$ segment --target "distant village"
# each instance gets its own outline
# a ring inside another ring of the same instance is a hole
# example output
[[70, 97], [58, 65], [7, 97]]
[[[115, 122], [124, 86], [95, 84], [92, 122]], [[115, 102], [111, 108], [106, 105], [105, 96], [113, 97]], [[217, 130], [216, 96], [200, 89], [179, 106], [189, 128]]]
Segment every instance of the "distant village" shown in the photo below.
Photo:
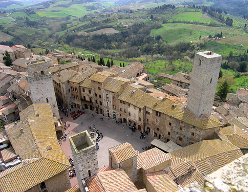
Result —
[[[248, 112], [246, 106], [248, 102], [248, 88], [238, 88], [236, 93], [228, 93], [226, 102], [221, 103], [217, 106], [213, 106], [221, 63], [222, 56], [210, 51], [200, 52], [195, 55], [193, 70], [190, 74], [178, 73], [174, 75], [158, 74], [162, 78], [169, 79], [171, 83], [157, 89], [149, 81], [149, 74], [145, 73], [145, 66], [138, 62], [130, 63], [124, 67], [112, 66], [113, 67], [102, 66], [87, 60], [81, 60], [82, 53], [70, 54], [61, 51], [49, 53], [45, 56], [35, 55], [28, 49], [21, 45], [11, 47], [0, 44], [0, 118], [3, 124], [0, 133], [0, 191], [57, 192], [104, 192], [121, 191], [130, 192], [201, 191], [246, 191], [248, 187], [246, 170], [248, 157], [246, 154], [248, 149]], [[130, 143], [126, 142], [109, 149], [109, 165], [104, 167], [98, 167], [96, 142], [90, 132], [85, 131], [69, 137], [72, 159], [67, 158], [61, 148], [59, 141], [65, 135], [63, 122], [59, 114], [59, 110], [67, 116], [77, 119], [81, 111], [91, 111], [101, 115], [142, 133], [154, 137], [153, 147], [139, 154]], [[73, 165], [79, 185], [71, 186], [69, 176], [69, 171]], [[10, 54], [13, 64], [9, 67], [3, 64], [6, 51]], [[61, 60], [66, 60], [67, 64], [57, 64]]]

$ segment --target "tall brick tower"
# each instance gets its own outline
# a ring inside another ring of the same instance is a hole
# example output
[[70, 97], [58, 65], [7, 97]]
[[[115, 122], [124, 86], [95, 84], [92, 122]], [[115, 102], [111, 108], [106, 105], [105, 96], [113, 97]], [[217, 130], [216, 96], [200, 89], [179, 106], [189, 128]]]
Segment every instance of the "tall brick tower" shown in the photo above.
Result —
[[194, 114], [198, 117], [204, 115], [210, 115], [211, 113], [212, 108], [214, 100], [214, 96], [215, 96], [219, 73], [221, 65], [222, 57], [221, 55], [214, 53], [210, 51], [206, 51], [204, 52], [198, 52], [195, 56], [192, 75], [191, 77], [189, 93], [187, 103], [187, 108]]
[[29, 86], [33, 103], [49, 103], [51, 106], [53, 113], [53, 114], [57, 119], [61, 119], [60, 118], [58, 110], [57, 103], [55, 96], [51, 73], [49, 71], [49, 67], [53, 66], [51, 60], [41, 59], [38, 60], [29, 62], [27, 65], [27, 69], [28, 75], [27, 79]]
[[69, 138], [71, 151], [76, 173], [77, 178], [79, 187], [81, 192], [85, 191], [84, 190], [84, 181], [88, 179], [98, 173], [98, 168], [97, 151], [95, 145], [88, 132], [89, 131], [85, 131], [74, 135]]

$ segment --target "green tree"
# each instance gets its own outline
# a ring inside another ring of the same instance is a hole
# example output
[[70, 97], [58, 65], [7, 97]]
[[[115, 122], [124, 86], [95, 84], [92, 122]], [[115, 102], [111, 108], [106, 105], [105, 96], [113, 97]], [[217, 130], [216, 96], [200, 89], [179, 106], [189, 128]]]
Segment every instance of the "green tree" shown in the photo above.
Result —
[[110, 62], [108, 58], [107, 62], [107, 66], [110, 67]]
[[111, 60], [111, 63], [110, 63], [112, 67], [114, 65], [113, 60], [112, 58]]
[[92, 61], [95, 62], [95, 58], [94, 55]]
[[230, 86], [228, 82], [226, 81], [224, 81], [219, 87], [219, 89], [217, 93], [218, 96], [223, 100], [225, 100], [227, 96], [228, 91], [229, 93], [230, 87]]
[[122, 64], [120, 62], [120, 67], [122, 67]]
[[6, 51], [5, 52], [5, 56], [3, 57], [4, 63], [6, 66], [11, 66], [12, 64], [12, 60], [9, 53]]

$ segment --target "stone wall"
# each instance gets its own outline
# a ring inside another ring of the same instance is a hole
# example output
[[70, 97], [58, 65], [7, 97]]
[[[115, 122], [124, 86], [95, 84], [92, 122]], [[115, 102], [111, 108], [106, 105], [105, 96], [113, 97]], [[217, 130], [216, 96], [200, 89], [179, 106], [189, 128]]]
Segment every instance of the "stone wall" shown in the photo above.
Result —
[[209, 51], [205, 51], [207, 52], [200, 52], [195, 55], [194, 64], [190, 82], [190, 86], [188, 98], [187, 103], [187, 108], [198, 117], [198, 116], [205, 115], [210, 115], [211, 113], [217, 86], [220, 68], [222, 59], [221, 55], [219, 55]]

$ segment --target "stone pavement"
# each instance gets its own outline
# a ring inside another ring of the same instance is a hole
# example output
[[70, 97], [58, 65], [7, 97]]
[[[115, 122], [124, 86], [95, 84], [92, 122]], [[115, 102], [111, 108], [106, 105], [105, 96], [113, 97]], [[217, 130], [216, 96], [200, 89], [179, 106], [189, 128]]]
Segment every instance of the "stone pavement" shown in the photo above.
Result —
[[[109, 164], [109, 158], [108, 149], [117, 145], [127, 142], [131, 144], [138, 153], [143, 152], [142, 147], [149, 146], [151, 142], [154, 138], [150, 135], [146, 135], [146, 139], [140, 139], [140, 131], [136, 130], [132, 136], [132, 132], [126, 124], [117, 124], [115, 120], [111, 119], [108, 120], [108, 118], [99, 114], [97, 114], [89, 110], [85, 110], [85, 114], [82, 115], [75, 120], [70, 117], [66, 117], [61, 111], [60, 116], [67, 125], [70, 124], [69, 128], [65, 132], [67, 135], [67, 140], [63, 141], [61, 147], [65, 154], [68, 158], [72, 157], [68, 138], [71, 136], [86, 130], [89, 130], [87, 126], [91, 126], [95, 125], [96, 129], [103, 134], [103, 139], [100, 140], [99, 145], [99, 149], [97, 153], [98, 160], [98, 164], [99, 168], [101, 168]], [[71, 187], [76, 186], [77, 182], [76, 178], [71, 178]], [[101, 119], [99, 118], [103, 118], [103, 122]], [[94, 116], [93, 118], [92, 113]]]

